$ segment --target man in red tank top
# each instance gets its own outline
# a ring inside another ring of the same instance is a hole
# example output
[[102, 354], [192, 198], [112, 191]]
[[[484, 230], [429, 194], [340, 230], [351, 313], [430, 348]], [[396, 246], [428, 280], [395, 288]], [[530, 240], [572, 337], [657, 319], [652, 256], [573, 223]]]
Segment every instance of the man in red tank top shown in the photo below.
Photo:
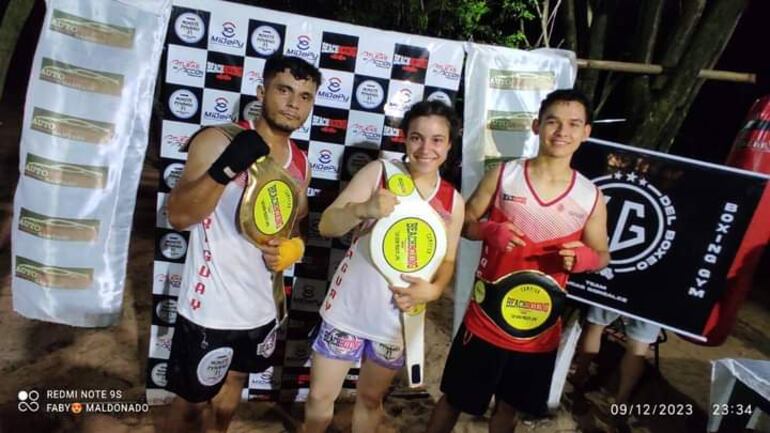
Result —
[[[270, 365], [268, 359], [275, 346], [276, 319], [248, 308], [244, 314], [239, 304], [249, 302], [248, 296], [234, 295], [244, 292], [272, 299], [272, 293], [262, 293], [267, 284], [257, 282], [255, 270], [264, 271], [259, 277], [267, 279], [287, 261], [279, 252], [279, 240], [274, 238], [257, 248], [238, 234], [235, 228], [234, 208], [244, 187], [245, 171], [258, 159], [268, 154], [277, 162], [287, 161], [284, 167], [297, 181], [298, 219], [307, 213], [306, 191], [309, 180], [306, 156], [288, 139], [293, 131], [302, 126], [310, 113], [321, 78], [319, 69], [301, 59], [277, 54], [266, 60], [263, 74], [264, 82], [257, 90], [257, 98], [262, 100], [262, 115], [252, 123], [239, 124], [244, 129], [230, 137], [219, 127], [203, 128], [190, 139], [186, 165], [182, 176], [170, 195], [168, 203], [169, 222], [177, 230], [190, 229], [206, 246], [214, 241], [212, 226], [225, 227], [218, 232], [219, 256], [192, 242], [185, 266], [193, 266], [191, 257], [205, 257], [201, 270], [192, 273], [206, 279], [205, 283], [185, 281], [180, 293], [180, 303], [167, 370], [168, 389], [177, 394], [159, 432], [225, 432], [238, 405], [249, 373], [265, 371]], [[226, 270], [234, 255], [264, 260], [264, 266], [256, 262], [252, 267], [219, 273], [217, 269]], [[218, 214], [227, 214], [227, 218], [215, 219]], [[251, 277], [243, 278], [243, 273], [251, 273]]]
[[[563, 287], [569, 274], [600, 269], [609, 262], [605, 202], [599, 190], [589, 180], [570, 168], [572, 156], [591, 131], [591, 107], [586, 97], [576, 90], [556, 90], [546, 97], [532, 126], [532, 131], [540, 137], [538, 157], [527, 161], [510, 161], [489, 170], [467, 203], [463, 233], [467, 239], [483, 241], [482, 256], [476, 276], [489, 282], [519, 270], [538, 270], [550, 275]], [[442, 396], [431, 418], [427, 431], [431, 433], [451, 432], [461, 411], [480, 416], [486, 411], [494, 394], [496, 403], [489, 425], [489, 432], [511, 432], [515, 428], [518, 411], [540, 416], [545, 410], [561, 329], [560, 321], [534, 337], [520, 338], [510, 335], [483, 313], [473, 298], [449, 353], [441, 385]]]

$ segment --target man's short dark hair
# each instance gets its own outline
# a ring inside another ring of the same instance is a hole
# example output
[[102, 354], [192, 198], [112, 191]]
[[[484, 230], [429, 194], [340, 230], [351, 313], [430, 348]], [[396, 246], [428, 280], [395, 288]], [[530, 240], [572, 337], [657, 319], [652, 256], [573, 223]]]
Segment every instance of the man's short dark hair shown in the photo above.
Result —
[[586, 124], [590, 125], [593, 121], [593, 111], [591, 102], [584, 93], [576, 89], [560, 89], [549, 93], [543, 101], [542, 101], [538, 115], [538, 119], [541, 120], [544, 113], [550, 106], [558, 102], [569, 102], [573, 101], [582, 104], [584, 108], [586, 117]]
[[285, 56], [281, 54], [275, 54], [267, 58], [264, 68], [263, 75], [263, 81], [265, 84], [277, 74], [288, 69], [294, 78], [298, 80], [312, 80], [318, 88], [321, 83], [321, 72], [313, 65], [300, 58], [291, 56]]
[[451, 144], [455, 144], [459, 138], [460, 121], [454, 109], [445, 103], [438, 100], [431, 101], [421, 101], [411, 106], [404, 116], [400, 124], [401, 128], [406, 135], [411, 121], [419, 117], [430, 116], [437, 116], [444, 117], [449, 124], [449, 139]]

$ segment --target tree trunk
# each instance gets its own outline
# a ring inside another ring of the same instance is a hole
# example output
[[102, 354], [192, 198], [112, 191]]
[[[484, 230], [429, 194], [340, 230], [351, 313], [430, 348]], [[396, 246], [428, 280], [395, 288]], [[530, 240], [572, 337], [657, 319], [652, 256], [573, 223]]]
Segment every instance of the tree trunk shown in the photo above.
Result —
[[[647, 0], [641, 3], [639, 17], [636, 30], [636, 35], [633, 42], [631, 60], [633, 62], [648, 64], [653, 62], [653, 57], [658, 36], [664, 3], [663, 0]], [[642, 120], [652, 100], [650, 89], [651, 75], [635, 75], [630, 77], [626, 99], [634, 102], [628, 106], [628, 117], [630, 125], [638, 125]], [[630, 140], [631, 136], [624, 136], [625, 141]]]
[[702, 69], [711, 67], [720, 56], [731, 36], [743, 11], [747, 5], [748, 0], [717, 0], [712, 2], [693, 37], [688, 49], [684, 53], [677, 67], [672, 73], [664, 89], [654, 98], [641, 122], [633, 130], [630, 142], [637, 146], [668, 152], [679, 129], [693, 101], [703, 82], [697, 78], [698, 72]]
[[[587, 59], [603, 59], [604, 54], [605, 40], [607, 35], [608, 17], [608, 12], [607, 1], [597, 1], [592, 3], [592, 21], [590, 27], [589, 45], [587, 55]], [[599, 81], [599, 70], [582, 70], [579, 84], [581, 89], [591, 100], [595, 100], [597, 86]]]
[[[665, 68], [674, 68], [679, 61], [685, 49], [688, 45], [695, 31], [703, 13], [705, 6], [705, 0], [689, 0], [684, 2], [675, 30], [671, 35], [665, 46], [665, 50], [659, 62]], [[668, 77], [664, 74], [655, 78], [652, 89], [659, 90], [665, 86]]]
[[33, 8], [35, 2], [31, 0], [11, 0], [6, 6], [4, 16], [3, 14], [0, 26], [0, 99], [4, 91], [6, 78], [11, 59], [18, 41], [19, 36]]

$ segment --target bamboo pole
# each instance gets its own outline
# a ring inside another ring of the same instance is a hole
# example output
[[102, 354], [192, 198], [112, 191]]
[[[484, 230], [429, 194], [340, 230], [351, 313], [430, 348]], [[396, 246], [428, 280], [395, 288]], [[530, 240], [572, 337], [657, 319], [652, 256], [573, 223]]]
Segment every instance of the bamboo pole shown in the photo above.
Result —
[[[646, 64], [604, 60], [584, 59], [577, 59], [577, 64], [580, 68], [623, 72], [645, 74], [660, 75], [666, 72], [663, 66], [654, 64]], [[706, 69], [702, 69], [698, 74], [698, 78], [756, 84], [756, 74]]]

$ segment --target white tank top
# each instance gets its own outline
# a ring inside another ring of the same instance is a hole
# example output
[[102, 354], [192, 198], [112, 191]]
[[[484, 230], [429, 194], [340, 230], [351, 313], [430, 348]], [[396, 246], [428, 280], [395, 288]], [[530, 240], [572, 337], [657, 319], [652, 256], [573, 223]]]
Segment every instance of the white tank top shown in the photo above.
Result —
[[[370, 249], [371, 230], [377, 220], [369, 219], [359, 224], [353, 241], [345, 256], [339, 265], [333, 277], [320, 313], [324, 321], [345, 332], [380, 343], [403, 345], [402, 329], [398, 309], [393, 301], [393, 296], [387, 281], [374, 266], [369, 253]], [[441, 216], [448, 227], [457, 192], [449, 183], [440, 178], [434, 190], [426, 199]], [[372, 188], [373, 192], [381, 186], [381, 181]], [[378, 178], [382, 179], [382, 165]]]
[[[265, 267], [261, 251], [249, 242], [238, 230], [235, 224], [238, 207], [247, 181], [247, 172], [243, 172], [227, 185], [212, 215], [192, 227], [177, 311], [187, 319], [203, 327], [215, 329], [251, 329], [267, 324], [276, 318], [276, 309], [272, 293], [273, 274]], [[292, 176], [304, 182], [307, 168], [307, 160], [300, 150], [290, 141], [290, 155], [284, 167]]]

